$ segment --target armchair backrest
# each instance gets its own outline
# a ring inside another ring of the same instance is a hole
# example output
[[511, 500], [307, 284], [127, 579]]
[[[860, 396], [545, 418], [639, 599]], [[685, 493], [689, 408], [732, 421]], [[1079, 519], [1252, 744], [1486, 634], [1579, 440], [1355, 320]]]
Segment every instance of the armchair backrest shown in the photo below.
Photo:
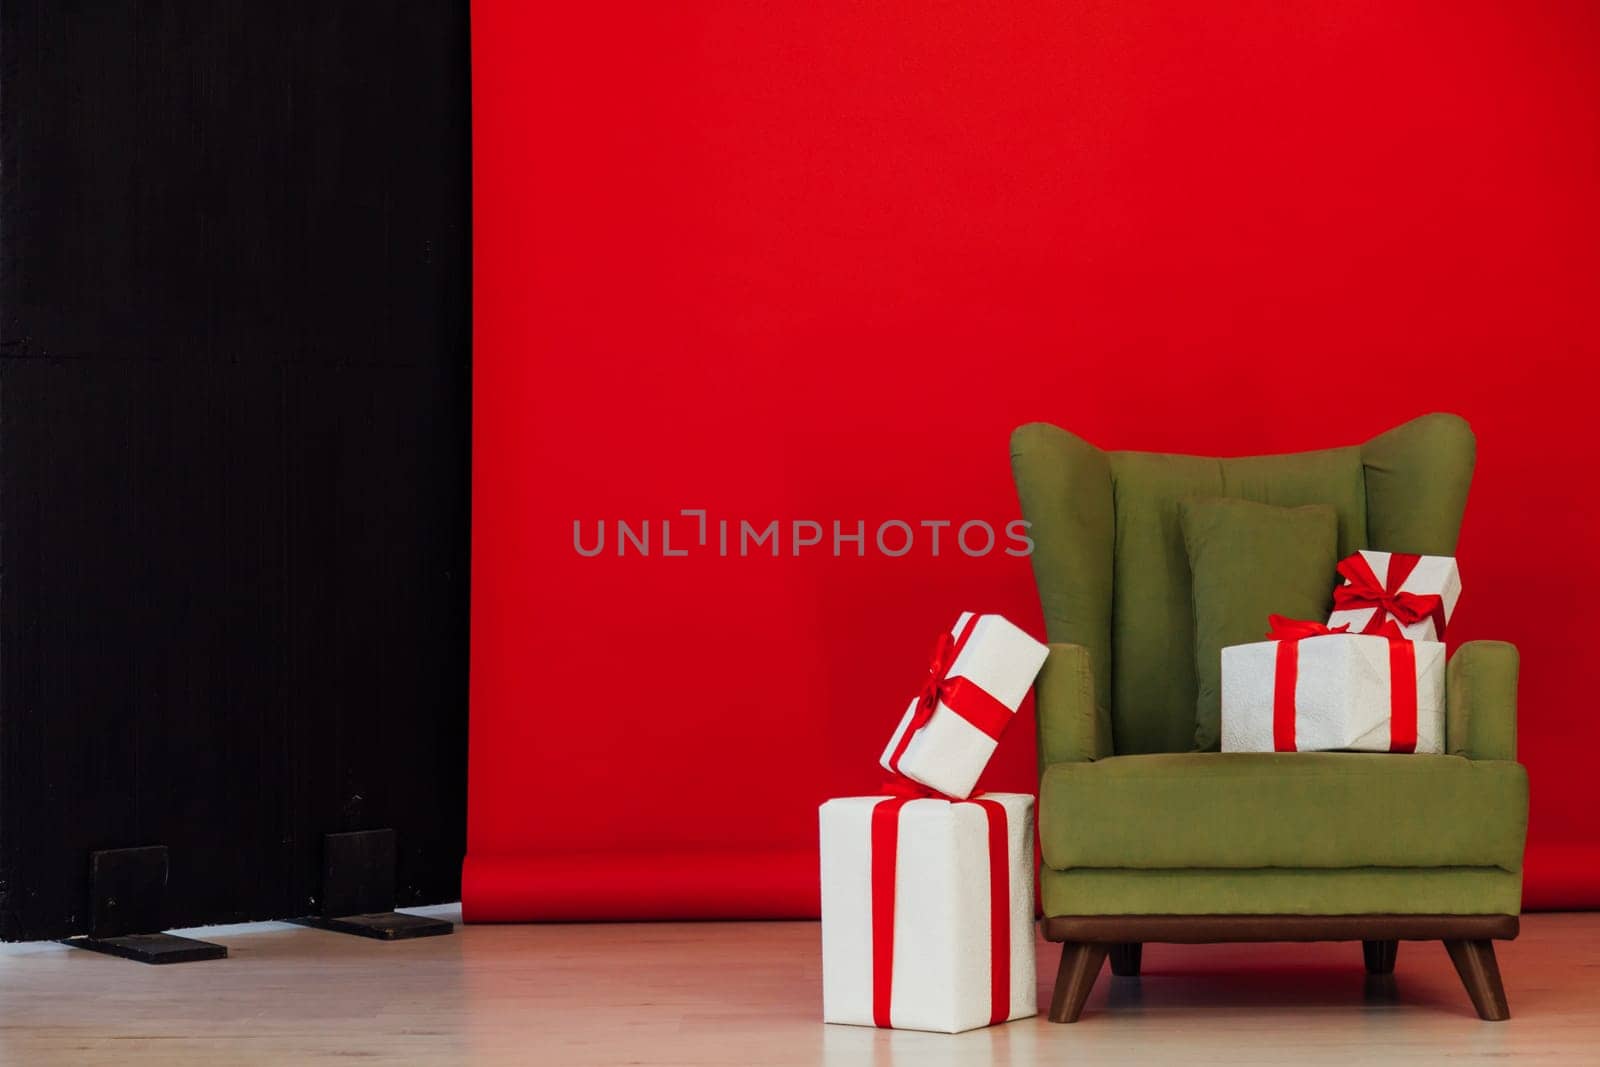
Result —
[[1032, 560], [1049, 641], [1086, 645], [1093, 664], [1097, 702], [1109, 711], [1117, 754], [1190, 751], [1194, 745], [1197, 688], [1189, 570], [1178, 515], [1179, 500], [1191, 496], [1225, 496], [1284, 506], [1326, 504], [1338, 511], [1340, 556], [1365, 548], [1438, 555], [1454, 554], [1475, 459], [1475, 442], [1467, 422], [1452, 414], [1420, 416], [1361, 445], [1293, 454], [1228, 458], [1101, 450], [1057, 426], [1033, 422], [1012, 433], [1012, 463], [1022, 508], [1035, 544]]

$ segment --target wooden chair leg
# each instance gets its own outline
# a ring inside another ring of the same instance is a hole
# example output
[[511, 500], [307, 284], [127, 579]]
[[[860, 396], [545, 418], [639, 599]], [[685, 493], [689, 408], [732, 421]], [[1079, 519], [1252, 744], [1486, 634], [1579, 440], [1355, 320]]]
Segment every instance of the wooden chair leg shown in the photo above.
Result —
[[1048, 1017], [1052, 1022], [1069, 1023], [1077, 1021], [1107, 955], [1106, 944], [1068, 942], [1063, 944], [1061, 958]]
[[1392, 974], [1395, 967], [1398, 945], [1396, 940], [1362, 941], [1365, 965], [1367, 973], [1375, 975]]
[[1445, 940], [1444, 944], [1480, 1018], [1489, 1021], [1501, 1021], [1510, 1018], [1510, 1013], [1491, 940]]
[[1109, 958], [1113, 975], [1120, 977], [1135, 977], [1140, 974], [1142, 953], [1142, 943], [1138, 942], [1115, 944], [1109, 946]]

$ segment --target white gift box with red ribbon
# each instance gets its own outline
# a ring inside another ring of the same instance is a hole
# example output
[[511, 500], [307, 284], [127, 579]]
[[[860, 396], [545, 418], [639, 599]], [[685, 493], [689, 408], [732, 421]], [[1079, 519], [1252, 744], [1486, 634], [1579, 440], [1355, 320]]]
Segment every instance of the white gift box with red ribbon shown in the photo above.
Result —
[[1348, 626], [1351, 633], [1375, 634], [1386, 621], [1394, 621], [1408, 640], [1444, 641], [1446, 626], [1462, 593], [1459, 571], [1454, 557], [1420, 555], [1363, 550], [1338, 563], [1338, 573], [1346, 580], [1334, 590], [1334, 609], [1327, 620], [1330, 627]]
[[1283, 639], [1226, 647], [1221, 652], [1221, 748], [1222, 752], [1349, 751], [1442, 753], [1444, 746], [1445, 720], [1445, 646], [1439, 642], [1406, 640], [1392, 623], [1381, 634], [1331, 633], [1326, 625], [1273, 618], [1273, 634]]
[[952, 798], [969, 797], [998, 742], [1048, 656], [1048, 648], [1001, 615], [962, 613], [950, 632], [940, 637], [923, 690], [903, 715], [879, 762], [884, 768]]
[[823, 1003], [825, 1022], [954, 1033], [1036, 1014], [1033, 833], [1033, 797], [995, 792], [964, 801], [907, 797], [858, 797], [829, 800], [820, 807]]

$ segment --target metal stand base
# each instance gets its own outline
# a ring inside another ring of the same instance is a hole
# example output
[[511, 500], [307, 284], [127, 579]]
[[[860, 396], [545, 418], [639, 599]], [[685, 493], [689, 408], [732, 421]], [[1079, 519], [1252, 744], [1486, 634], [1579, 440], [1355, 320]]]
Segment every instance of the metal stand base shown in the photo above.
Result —
[[451, 934], [454, 928], [449, 921], [389, 911], [336, 917], [305, 917], [292, 921], [308, 927], [382, 940], [401, 940]]
[[396, 843], [392, 828], [325, 835], [321, 914], [294, 919], [300, 925], [379, 940], [392, 941], [451, 934], [455, 927], [448, 921], [393, 912], [395, 896]]
[[166, 889], [168, 874], [168, 849], [163, 845], [91, 851], [87, 935], [63, 940], [66, 945], [149, 964], [170, 964], [227, 958], [226, 946], [158, 931], [167, 924]]
[[150, 933], [101, 938], [82, 936], [62, 940], [62, 944], [153, 965], [202, 961], [228, 958], [228, 949], [222, 945], [165, 933]]

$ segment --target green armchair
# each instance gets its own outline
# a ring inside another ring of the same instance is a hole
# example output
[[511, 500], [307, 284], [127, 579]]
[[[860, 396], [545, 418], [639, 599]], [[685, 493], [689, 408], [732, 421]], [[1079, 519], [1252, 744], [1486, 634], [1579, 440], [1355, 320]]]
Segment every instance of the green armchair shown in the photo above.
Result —
[[1361, 445], [1296, 454], [1232, 458], [1103, 451], [1051, 424], [1025, 424], [1012, 437], [1013, 473], [1035, 545], [1032, 559], [1050, 643], [1050, 655], [1037, 683], [1043, 935], [1064, 945], [1049, 1018], [1075, 1022], [1108, 953], [1117, 975], [1137, 975], [1143, 942], [1361, 940], [1369, 972], [1391, 972], [1399, 940], [1443, 940], [1481, 1018], [1509, 1017], [1491, 942], [1517, 936], [1528, 791], [1526, 772], [1515, 760], [1517, 649], [1501, 642], [1470, 642], [1459, 647], [1446, 668], [1446, 755], [1195, 752], [1196, 682], [1188, 565], [1177, 508], [1184, 496], [1227, 496], [1286, 506], [1325, 503], [1338, 511], [1340, 556], [1368, 547], [1425, 554], [1453, 555], [1474, 464], [1474, 435], [1459, 417], [1435, 413], [1409, 422]]

